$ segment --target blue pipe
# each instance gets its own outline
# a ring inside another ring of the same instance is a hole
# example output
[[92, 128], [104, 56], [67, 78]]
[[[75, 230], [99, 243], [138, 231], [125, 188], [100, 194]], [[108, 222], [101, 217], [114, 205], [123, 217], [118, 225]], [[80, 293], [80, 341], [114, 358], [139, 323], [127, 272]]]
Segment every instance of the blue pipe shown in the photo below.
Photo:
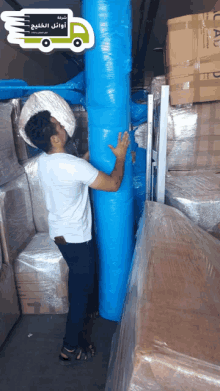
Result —
[[[86, 79], [87, 91], [86, 102], [89, 124], [89, 139], [90, 161], [98, 169], [108, 174], [113, 170], [116, 159], [108, 145], [117, 146], [118, 132], [123, 132], [129, 129], [130, 117], [130, 81], [129, 74], [131, 70], [131, 9], [129, 0], [96, 0], [92, 1], [84, 0], [83, 5], [83, 17], [92, 25], [95, 35], [95, 48], [85, 53], [86, 69]], [[92, 194], [94, 209], [96, 238], [99, 256], [99, 296], [100, 304], [99, 311], [101, 316], [110, 320], [119, 321], [121, 317], [127, 281], [134, 249], [133, 218], [133, 198], [131, 149], [129, 145], [126, 158], [124, 179], [120, 188], [116, 193], [93, 190]]]
[[[0, 100], [5, 100], [17, 98], [23, 98], [27, 100], [29, 96], [35, 92], [45, 90], [49, 90], [54, 92], [58, 94], [66, 100], [70, 104], [81, 104], [86, 108], [85, 96], [86, 92], [85, 76], [85, 72], [81, 72], [76, 76], [65, 83], [60, 84], [52, 86], [29, 86], [24, 80], [18, 79], [0, 80]], [[132, 99], [130, 101], [130, 108], [131, 120], [132, 124], [136, 126], [146, 121], [147, 121], [147, 104], [139, 104], [135, 102], [141, 98], [147, 100], [147, 96], [146, 91], [140, 91], [132, 95]]]

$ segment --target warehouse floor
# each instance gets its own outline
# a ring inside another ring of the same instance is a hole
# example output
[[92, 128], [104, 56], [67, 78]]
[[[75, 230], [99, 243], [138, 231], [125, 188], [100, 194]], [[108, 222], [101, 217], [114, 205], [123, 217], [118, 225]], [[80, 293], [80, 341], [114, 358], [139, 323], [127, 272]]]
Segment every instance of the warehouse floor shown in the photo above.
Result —
[[30, 391], [87, 391], [104, 390], [106, 381], [108, 364], [110, 353], [112, 337], [116, 329], [117, 323], [99, 317], [94, 320], [92, 339], [97, 349], [96, 356], [89, 362], [80, 362], [74, 361], [70, 366], [66, 367], [60, 366], [58, 358], [65, 329], [65, 325], [66, 315], [23, 315], [19, 320], [12, 330], [4, 344], [0, 349], [0, 389], [6, 391], [21, 391], [25, 390]]

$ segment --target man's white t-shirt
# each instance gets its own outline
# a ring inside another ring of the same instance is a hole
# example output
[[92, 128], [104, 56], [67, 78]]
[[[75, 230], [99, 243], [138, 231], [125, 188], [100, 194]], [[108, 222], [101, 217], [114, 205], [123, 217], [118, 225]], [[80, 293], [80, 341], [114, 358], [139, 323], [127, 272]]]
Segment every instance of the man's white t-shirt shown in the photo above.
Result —
[[49, 213], [48, 218], [50, 236], [53, 240], [57, 236], [63, 236], [68, 243], [82, 243], [91, 240], [91, 231], [92, 223], [91, 208], [88, 189], [88, 186], [94, 182], [98, 175], [98, 170], [85, 160], [65, 153], [57, 153], [51, 154], [42, 153], [39, 158], [38, 170], [40, 179], [44, 192], [47, 209]]

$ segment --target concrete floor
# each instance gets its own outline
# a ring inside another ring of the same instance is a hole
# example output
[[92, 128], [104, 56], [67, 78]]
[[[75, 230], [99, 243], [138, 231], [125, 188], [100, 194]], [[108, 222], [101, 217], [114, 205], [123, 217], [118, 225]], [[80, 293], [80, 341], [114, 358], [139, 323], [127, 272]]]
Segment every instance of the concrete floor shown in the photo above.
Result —
[[4, 344], [0, 349], [0, 389], [6, 391], [75, 391], [91, 391], [104, 390], [106, 381], [108, 364], [110, 353], [112, 337], [116, 329], [117, 323], [99, 317], [94, 322], [92, 336], [92, 340], [96, 347], [97, 351], [96, 356], [89, 362], [74, 362], [68, 367], [64, 367], [59, 364], [58, 357], [62, 344], [65, 328], [66, 315], [23, 315], [12, 330]]

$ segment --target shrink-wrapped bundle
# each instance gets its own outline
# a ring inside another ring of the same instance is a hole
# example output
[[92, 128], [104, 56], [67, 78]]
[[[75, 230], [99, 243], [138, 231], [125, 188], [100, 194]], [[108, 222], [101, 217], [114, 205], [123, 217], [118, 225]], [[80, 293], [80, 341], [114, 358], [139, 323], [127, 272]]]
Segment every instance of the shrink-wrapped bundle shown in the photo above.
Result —
[[47, 90], [38, 92], [32, 94], [26, 102], [22, 110], [19, 122], [19, 131], [23, 138], [30, 146], [35, 147], [32, 143], [27, 136], [25, 132], [25, 126], [28, 121], [30, 117], [36, 114], [40, 111], [47, 110], [51, 113], [51, 116], [55, 118], [65, 129], [70, 137], [72, 137], [74, 133], [75, 129], [75, 118], [73, 113], [68, 103], [60, 96], [52, 91]]
[[35, 233], [35, 229], [33, 221], [32, 206], [28, 182], [25, 173], [12, 181], [6, 184], [0, 188], [0, 232], [4, 255], [5, 260], [11, 263], [15, 260], [20, 251], [24, 249], [34, 235]]
[[68, 284], [68, 275], [69, 269], [58, 248], [54, 242], [47, 233], [37, 233], [22, 253], [21, 252], [14, 263], [15, 278], [21, 303], [22, 313], [37, 314], [56, 314], [68, 313], [68, 292], [67, 288]]
[[147, 149], [147, 135], [148, 133], [147, 122], [142, 123], [142, 124], [135, 128], [135, 134], [134, 132], [135, 141], [138, 145], [139, 148]]
[[24, 165], [25, 172], [26, 172], [30, 190], [30, 194], [32, 203], [32, 207], [34, 223], [37, 232], [49, 232], [48, 219], [48, 211], [46, 208], [46, 204], [42, 187], [38, 173], [38, 164], [39, 156], [29, 159]]
[[22, 106], [22, 104], [21, 99], [13, 99], [12, 101], [13, 107], [12, 114], [11, 112], [12, 127], [14, 139], [15, 148], [18, 161], [21, 165], [27, 161], [28, 159], [28, 152], [26, 146], [26, 144], [19, 131], [19, 120], [21, 112]]
[[184, 176], [176, 172], [170, 172], [166, 178], [166, 186], [165, 203], [178, 209], [181, 211], [195, 223], [202, 228], [220, 240], [220, 173], [216, 173], [215, 171], [198, 171], [194, 172], [190, 171], [184, 173]]
[[7, 102], [0, 102], [0, 136], [1, 140], [0, 147], [0, 186], [14, 179], [20, 175], [24, 172], [23, 168], [19, 165], [17, 156], [16, 155], [14, 138], [13, 133], [12, 120], [13, 114], [14, 116], [17, 109], [17, 100], [11, 100]]
[[122, 317], [113, 340], [106, 386], [106, 391], [180, 391], [184, 390], [195, 391], [215, 391], [220, 390], [219, 314], [220, 314], [220, 289], [219, 285], [220, 273], [220, 242], [193, 223], [179, 211], [166, 205], [152, 202], [146, 202], [144, 212], [141, 218], [133, 260]]
[[[168, 112], [167, 143], [167, 166], [168, 170], [180, 170], [213, 169], [220, 168], [220, 102], [208, 102], [196, 104], [190, 104], [172, 107], [169, 103]], [[159, 130], [160, 101], [161, 97], [161, 86], [166, 84], [165, 77], [161, 76], [152, 80], [151, 92], [154, 96], [155, 115], [154, 116], [154, 148], [158, 150]]]

